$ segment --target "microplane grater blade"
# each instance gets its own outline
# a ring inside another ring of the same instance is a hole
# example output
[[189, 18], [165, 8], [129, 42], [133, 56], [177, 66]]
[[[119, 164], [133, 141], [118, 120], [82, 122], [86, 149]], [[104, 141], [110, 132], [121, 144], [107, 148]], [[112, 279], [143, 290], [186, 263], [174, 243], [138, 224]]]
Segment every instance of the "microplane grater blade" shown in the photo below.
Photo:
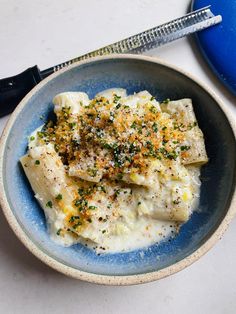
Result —
[[125, 39], [101, 48], [53, 67], [53, 71], [55, 72], [62, 68], [79, 61], [94, 57], [99, 56], [118, 53], [142, 53], [146, 51], [160, 46], [166, 44], [175, 40], [204, 29], [217, 24], [222, 21], [222, 17], [219, 15], [215, 16], [211, 11], [209, 6], [200, 9], [192, 12], [184, 16], [163, 24], [140, 33], [129, 37]]

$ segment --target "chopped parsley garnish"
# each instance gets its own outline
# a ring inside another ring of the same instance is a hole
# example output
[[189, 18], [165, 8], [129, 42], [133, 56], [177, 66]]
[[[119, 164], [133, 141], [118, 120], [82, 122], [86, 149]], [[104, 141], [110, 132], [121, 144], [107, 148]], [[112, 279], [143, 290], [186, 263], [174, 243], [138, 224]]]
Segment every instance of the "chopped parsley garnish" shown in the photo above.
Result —
[[35, 165], [39, 165], [40, 164], [40, 160], [36, 160], [35, 163]]
[[36, 140], [35, 139], [35, 137], [34, 136], [30, 136], [30, 141]]
[[96, 210], [98, 208], [95, 206], [89, 206], [88, 208], [91, 210]]
[[152, 128], [155, 133], [158, 132], [158, 127], [156, 122], [154, 122], [152, 126]]
[[83, 188], [79, 188], [78, 191], [79, 195], [82, 196], [83, 196], [85, 192]]
[[103, 186], [99, 186], [99, 189], [105, 193], [106, 193], [106, 188]]
[[166, 157], [171, 160], [174, 159], [172, 160], [176, 160], [178, 156], [178, 154], [174, 151], [170, 152], [168, 152], [166, 153]]
[[62, 230], [63, 229], [59, 228], [56, 233], [58, 236], [59, 236]]
[[52, 201], [49, 201], [46, 203], [46, 207], [52, 208], [52, 204], [53, 206]]
[[104, 134], [103, 130], [98, 128], [96, 128], [96, 132], [95, 130], [96, 135], [98, 138], [102, 138]]
[[147, 147], [149, 148], [153, 148], [153, 143], [151, 141], [147, 141], [146, 144]]
[[125, 156], [125, 160], [129, 162], [130, 164], [132, 162], [132, 158], [129, 156]]
[[104, 148], [108, 149], [112, 149], [112, 145], [108, 143], [104, 143], [103, 146]]
[[190, 131], [193, 127], [197, 126], [197, 122], [196, 121], [192, 123], [189, 123], [187, 127]]
[[116, 103], [120, 100], [118, 99], [121, 99], [121, 96], [119, 96], [115, 94], [114, 93], [113, 99], [114, 103]]
[[121, 151], [121, 148], [116, 145], [115, 148], [113, 145], [113, 151], [114, 165], [116, 168], [120, 168], [123, 165], [124, 161], [121, 157], [120, 155]]
[[74, 216], [74, 215], [70, 217], [69, 222], [69, 223], [73, 224], [72, 227], [74, 229], [75, 229], [79, 226], [83, 224], [82, 223], [80, 220], [80, 216]]
[[56, 144], [54, 144], [54, 148], [57, 153], [59, 150], [59, 146]]
[[117, 179], [120, 180], [122, 180], [123, 176], [123, 173], [118, 173], [117, 175]]
[[62, 112], [65, 118], [68, 117], [68, 116], [70, 112], [71, 107], [70, 106], [68, 107], [62, 107]]
[[117, 197], [119, 195], [120, 195], [121, 190], [120, 189], [116, 189], [118, 190], [115, 190], [114, 196]]
[[94, 113], [87, 113], [86, 115], [91, 118], [94, 117]]
[[81, 223], [83, 222], [79, 221], [71, 227], [74, 229], [75, 229], [79, 226], [83, 224]]
[[78, 190], [78, 194], [81, 196], [86, 196], [90, 195], [93, 191], [94, 190], [94, 186], [91, 186], [85, 189], [86, 188], [79, 188]]
[[82, 198], [83, 199], [76, 199], [74, 203], [75, 206], [80, 208], [78, 209], [81, 210], [86, 209], [84, 208], [88, 205], [88, 201], [86, 199]]
[[74, 129], [77, 124], [76, 122], [71, 122], [73, 123], [69, 123], [70, 128], [73, 129]]
[[58, 194], [56, 197], [57, 200], [62, 200], [62, 194]]
[[170, 99], [168, 98], [164, 100], [163, 99], [162, 103], [167, 104], [170, 102]]
[[129, 148], [129, 152], [132, 154], [133, 153], [140, 152], [141, 150], [142, 149], [138, 146], [137, 146], [135, 142], [133, 144], [132, 142]]
[[190, 149], [190, 146], [185, 146], [187, 145], [183, 146], [180, 146], [181, 151], [186, 151]]
[[40, 131], [38, 132], [37, 133], [38, 137], [40, 138], [44, 138], [46, 136], [45, 132]]
[[72, 223], [77, 220], [80, 219], [80, 216], [71, 216], [69, 220], [70, 223]]
[[137, 125], [135, 121], [131, 124], [131, 128], [136, 129]]
[[114, 112], [110, 112], [110, 116], [108, 122], [112, 123], [114, 121], [115, 117], [115, 116]]
[[96, 168], [89, 168], [88, 167], [87, 172], [91, 177], [95, 177], [97, 175], [98, 169]]
[[172, 160], [176, 160], [178, 156], [177, 152], [175, 150], [171, 151], [167, 151], [165, 147], [162, 147], [157, 150], [164, 156], [164, 157], [169, 159]]
[[157, 114], [158, 110], [155, 106], [151, 106], [151, 108], [149, 110], [150, 112], [155, 114], [156, 112]]

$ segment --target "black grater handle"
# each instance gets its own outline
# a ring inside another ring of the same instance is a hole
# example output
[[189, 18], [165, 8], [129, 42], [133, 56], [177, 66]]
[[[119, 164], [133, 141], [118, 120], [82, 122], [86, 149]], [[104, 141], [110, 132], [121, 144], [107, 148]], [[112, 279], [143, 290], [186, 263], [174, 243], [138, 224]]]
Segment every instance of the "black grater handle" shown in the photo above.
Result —
[[0, 117], [1, 117], [12, 112], [17, 105], [30, 90], [42, 80], [42, 76], [41, 76], [39, 68], [36, 66], [32, 66], [34, 67], [29, 68], [23, 72], [15, 76], [10, 77], [6, 78], [0, 80]]

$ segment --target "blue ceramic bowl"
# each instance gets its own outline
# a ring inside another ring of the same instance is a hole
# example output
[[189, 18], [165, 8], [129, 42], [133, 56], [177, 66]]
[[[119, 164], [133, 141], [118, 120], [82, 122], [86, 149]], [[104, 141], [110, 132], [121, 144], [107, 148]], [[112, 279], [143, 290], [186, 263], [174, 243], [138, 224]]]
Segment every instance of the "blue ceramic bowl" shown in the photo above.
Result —
[[[12, 228], [24, 244], [38, 257], [52, 267], [68, 275], [88, 281], [107, 284], [131, 284], [145, 282], [161, 278], [182, 269], [203, 255], [221, 236], [234, 214], [235, 210], [232, 205], [235, 201], [235, 164], [236, 156], [235, 133], [235, 121], [231, 120], [229, 112], [209, 90], [185, 73], [153, 58], [133, 55], [116, 55], [109, 57], [102, 57], [78, 63], [49, 77], [33, 89], [22, 101], [10, 118], [1, 140], [0, 163], [0, 184], [1, 204], [4, 212]], [[58, 93], [66, 91], [85, 91], [91, 98], [99, 91], [114, 87], [123, 87], [130, 93], [146, 89], [160, 100], [167, 99], [192, 98], [197, 119], [205, 136], [207, 152], [210, 159], [209, 163], [202, 168], [201, 176], [202, 182], [199, 208], [192, 216], [190, 220], [182, 226], [180, 232], [172, 242], [165, 241], [160, 244], [126, 253], [109, 254], [98, 256], [91, 250], [79, 244], [66, 248], [52, 242], [47, 232], [44, 215], [42, 210], [34, 198], [33, 193], [20, 165], [19, 158], [26, 152], [27, 144], [27, 136], [36, 128], [42, 124], [41, 115], [46, 119], [53, 113], [52, 99]]]

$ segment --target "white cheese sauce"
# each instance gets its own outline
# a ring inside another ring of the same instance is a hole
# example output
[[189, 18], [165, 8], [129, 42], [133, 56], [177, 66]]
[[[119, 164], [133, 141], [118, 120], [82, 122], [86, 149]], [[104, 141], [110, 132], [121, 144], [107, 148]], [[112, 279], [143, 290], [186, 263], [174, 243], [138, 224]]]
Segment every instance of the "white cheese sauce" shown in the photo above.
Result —
[[[199, 179], [200, 173], [200, 165], [183, 165], [179, 159], [172, 163], [159, 160], [151, 161], [146, 176], [127, 173], [122, 182], [103, 180], [101, 175], [93, 180], [88, 177], [80, 177], [83, 179], [103, 186], [103, 190], [97, 189], [93, 192], [86, 206], [96, 210], [90, 210], [91, 217], [90, 222], [78, 232], [65, 228], [65, 220], [72, 206], [73, 192], [78, 190], [78, 178], [74, 179], [78, 169], [64, 167], [52, 144], [42, 142], [38, 134], [41, 128], [32, 133], [29, 139], [29, 153], [21, 159], [22, 164], [34, 190], [36, 198], [41, 205], [45, 212], [49, 229], [52, 239], [61, 245], [68, 246], [78, 243], [82, 243], [90, 248], [95, 249], [97, 253], [106, 253], [125, 252], [149, 246], [156, 243], [169, 240], [176, 235], [181, 224], [187, 221], [198, 204], [201, 183]], [[141, 116], [143, 107], [136, 104], [145, 104], [149, 101], [148, 105], [154, 106], [157, 112], [161, 112], [160, 104], [148, 92], [144, 91], [128, 97], [124, 89], [111, 89], [98, 94], [111, 100], [115, 93], [120, 99], [120, 103], [140, 111]], [[76, 122], [76, 116], [80, 111], [81, 106], [87, 106], [89, 102], [88, 96], [84, 93], [73, 93], [62, 93], [54, 98], [55, 108], [55, 113], [59, 114], [64, 107], [69, 106], [72, 111], [72, 117]], [[46, 166], [46, 159], [50, 153], [52, 157]], [[63, 202], [57, 201], [58, 195], [62, 197]], [[79, 138], [75, 131], [74, 138]], [[168, 113], [163, 113], [164, 116], [169, 117]], [[61, 234], [60, 230], [67, 230]], [[63, 183], [66, 177], [68, 182]], [[32, 175], [35, 170], [36, 176]], [[69, 194], [65, 197], [63, 193]], [[44, 153], [46, 157], [42, 157]]]

